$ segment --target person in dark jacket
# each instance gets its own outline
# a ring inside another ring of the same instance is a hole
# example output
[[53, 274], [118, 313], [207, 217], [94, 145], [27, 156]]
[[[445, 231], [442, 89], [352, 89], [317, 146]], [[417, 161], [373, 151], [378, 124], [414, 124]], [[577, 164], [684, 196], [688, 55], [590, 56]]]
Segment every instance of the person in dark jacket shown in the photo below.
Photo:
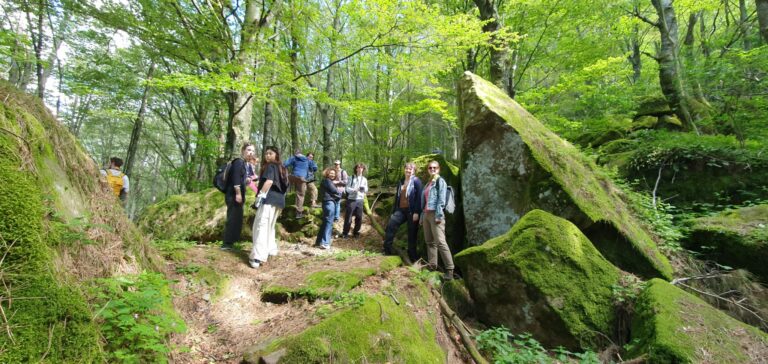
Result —
[[422, 210], [421, 198], [422, 184], [419, 178], [415, 176], [415, 164], [411, 162], [407, 162], [404, 168], [404, 178], [399, 181], [396, 191], [392, 214], [387, 225], [383, 246], [385, 255], [393, 255], [392, 246], [395, 235], [398, 229], [403, 223], [407, 223], [408, 229], [408, 256], [412, 263], [419, 259], [416, 248], [420, 214]]
[[258, 192], [256, 204], [257, 210], [253, 226], [253, 243], [249, 258], [249, 265], [253, 268], [258, 268], [268, 260], [269, 256], [274, 256], [278, 254], [275, 225], [281, 211], [285, 206], [285, 197], [289, 184], [287, 171], [280, 161], [280, 155], [278, 149], [273, 146], [267, 146], [264, 152], [264, 164], [259, 174]]
[[336, 178], [336, 170], [332, 168], [326, 168], [323, 172], [324, 177], [321, 183], [320, 189], [320, 193], [322, 201], [322, 223], [318, 232], [315, 245], [322, 249], [329, 249], [331, 245], [333, 225], [336, 208], [341, 198], [341, 194], [333, 183]]
[[236, 242], [240, 240], [243, 222], [243, 207], [245, 199], [247, 173], [246, 168], [246, 160], [251, 160], [255, 152], [254, 144], [246, 143], [241, 147], [241, 156], [234, 159], [231, 163], [226, 180], [225, 202], [227, 206], [227, 217], [221, 250], [231, 250]]

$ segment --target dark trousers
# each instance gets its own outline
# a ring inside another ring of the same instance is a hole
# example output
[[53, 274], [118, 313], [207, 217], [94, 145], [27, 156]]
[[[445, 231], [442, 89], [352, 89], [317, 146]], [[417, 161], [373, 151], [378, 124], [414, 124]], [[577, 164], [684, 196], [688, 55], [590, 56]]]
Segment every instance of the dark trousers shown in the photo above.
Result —
[[346, 236], [349, 232], [351, 225], [351, 218], [354, 217], [355, 219], [354, 234], [355, 236], [359, 235], [361, 227], [363, 212], [363, 200], [359, 200], [347, 200], [345, 212], [345, 218], [344, 222], [342, 235]]
[[244, 212], [243, 209], [243, 204], [238, 204], [235, 200], [234, 195], [225, 195], [225, 200], [227, 207], [227, 219], [224, 232], [223, 241], [223, 245], [230, 246], [239, 241], [242, 229]]
[[391, 216], [387, 225], [385, 234], [384, 245], [385, 252], [391, 252], [393, 241], [398, 228], [404, 223], [408, 223], [408, 256], [412, 263], [419, 259], [417, 252], [417, 237], [419, 225], [419, 221], [413, 222], [412, 215], [407, 209], [397, 209]]

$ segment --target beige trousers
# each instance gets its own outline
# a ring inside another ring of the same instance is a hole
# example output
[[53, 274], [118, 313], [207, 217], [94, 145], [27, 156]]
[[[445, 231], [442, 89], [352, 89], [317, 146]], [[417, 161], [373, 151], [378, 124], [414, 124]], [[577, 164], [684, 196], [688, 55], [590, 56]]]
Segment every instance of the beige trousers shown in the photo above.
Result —
[[454, 270], [454, 265], [451, 253], [445, 237], [445, 219], [442, 220], [440, 224], [435, 224], [435, 213], [431, 211], [424, 213], [423, 223], [424, 233], [427, 250], [428, 263], [436, 267], [438, 262], [438, 254], [439, 254], [446, 270]]
[[258, 260], [262, 262], [266, 262], [269, 256], [275, 256], [278, 252], [278, 247], [276, 241], [276, 222], [281, 210], [272, 205], [262, 204], [257, 211], [253, 226], [253, 243], [249, 258]]

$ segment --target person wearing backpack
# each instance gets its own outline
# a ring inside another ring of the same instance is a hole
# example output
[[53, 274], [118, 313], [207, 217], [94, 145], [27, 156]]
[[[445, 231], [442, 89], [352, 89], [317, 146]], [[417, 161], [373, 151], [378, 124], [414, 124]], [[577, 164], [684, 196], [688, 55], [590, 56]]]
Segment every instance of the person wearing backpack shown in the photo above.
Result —
[[451, 253], [445, 237], [445, 208], [448, 192], [448, 186], [445, 180], [439, 175], [440, 167], [437, 161], [433, 160], [428, 163], [427, 168], [430, 177], [423, 191], [421, 198], [423, 208], [420, 223], [424, 228], [424, 235], [427, 248], [428, 263], [429, 269], [437, 269], [438, 263], [438, 254], [443, 262], [445, 270], [444, 279], [448, 280], [453, 279], [453, 275], [454, 265]]
[[407, 162], [404, 167], [404, 178], [399, 181], [395, 194], [393, 207], [391, 215], [387, 225], [383, 245], [383, 252], [386, 256], [394, 254], [392, 247], [395, 235], [398, 229], [403, 223], [407, 223], [408, 233], [408, 256], [412, 264], [419, 259], [417, 252], [417, 237], [419, 225], [419, 217], [422, 211], [421, 199], [422, 185], [421, 180], [415, 175], [416, 165], [412, 162]]
[[316, 164], [301, 152], [301, 150], [297, 149], [294, 155], [284, 162], [284, 167], [291, 170], [291, 174], [288, 176], [290, 184], [294, 187], [296, 195], [295, 203], [296, 213], [296, 219], [303, 218], [303, 209], [304, 199], [307, 188], [307, 178], [309, 173], [313, 166], [315, 171], [317, 169]]
[[241, 147], [241, 156], [231, 161], [225, 173], [225, 183], [224, 185], [225, 201], [227, 208], [227, 218], [221, 248], [223, 250], [232, 250], [235, 242], [239, 241], [242, 229], [243, 219], [243, 208], [248, 177], [246, 164], [246, 160], [251, 160], [255, 150], [254, 144], [246, 143]]
[[253, 244], [249, 256], [249, 265], [254, 269], [259, 267], [267, 261], [270, 256], [276, 256], [278, 252], [275, 227], [277, 219], [285, 205], [285, 195], [289, 187], [288, 173], [281, 161], [278, 149], [273, 146], [266, 146], [264, 155], [262, 168], [259, 174], [258, 191], [256, 206], [257, 210], [253, 226]]
[[105, 178], [114, 195], [119, 198], [122, 203], [125, 203], [129, 189], [129, 178], [121, 171], [121, 167], [123, 164], [123, 160], [117, 157], [111, 157], [109, 167], [100, 171], [101, 176]]

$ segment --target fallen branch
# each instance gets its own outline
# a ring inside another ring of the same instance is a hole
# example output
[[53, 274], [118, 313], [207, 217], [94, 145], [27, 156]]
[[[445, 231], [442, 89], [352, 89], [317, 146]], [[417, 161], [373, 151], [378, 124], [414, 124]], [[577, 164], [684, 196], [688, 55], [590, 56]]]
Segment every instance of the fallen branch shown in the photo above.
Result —
[[432, 290], [437, 298], [444, 316], [448, 318], [454, 327], [458, 331], [464, 345], [467, 350], [477, 364], [489, 364], [487, 360], [479, 353], [471, 337], [471, 336], [463, 322], [453, 310], [452, 310], [439, 292], [433, 288]]
[[678, 286], [679, 285], [703, 295], [715, 298], [735, 305], [741, 309], [751, 314], [759, 320], [763, 325], [767, 324], [766, 320], [757, 313], [743, 305], [733, 300], [725, 298], [715, 294], [700, 290], [688, 285], [678, 282]]
[[364, 212], [369, 218], [371, 225], [382, 238], [383, 239], [385, 235], [384, 229], [381, 226], [374, 218], [370, 207], [368, 202], [367, 195], [364, 199]]

